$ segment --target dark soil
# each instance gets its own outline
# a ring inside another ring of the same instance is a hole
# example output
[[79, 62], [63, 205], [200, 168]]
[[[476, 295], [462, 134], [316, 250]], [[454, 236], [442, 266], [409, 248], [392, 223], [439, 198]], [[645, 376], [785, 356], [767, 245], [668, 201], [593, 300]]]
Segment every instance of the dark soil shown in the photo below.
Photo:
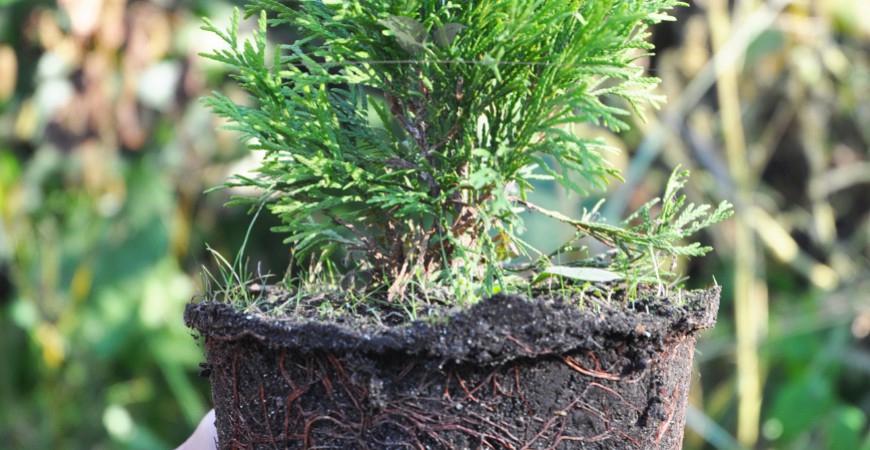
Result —
[[665, 299], [639, 301], [632, 307], [583, 310], [559, 300], [529, 300], [513, 296], [498, 296], [436, 321], [419, 321], [396, 327], [373, 328], [293, 318], [276, 319], [256, 314], [241, 314], [226, 304], [207, 302], [189, 305], [184, 317], [205, 339], [221, 449], [677, 449], [681, 447], [696, 332], [714, 325], [719, 289], [683, 294], [684, 305], [678, 308]]

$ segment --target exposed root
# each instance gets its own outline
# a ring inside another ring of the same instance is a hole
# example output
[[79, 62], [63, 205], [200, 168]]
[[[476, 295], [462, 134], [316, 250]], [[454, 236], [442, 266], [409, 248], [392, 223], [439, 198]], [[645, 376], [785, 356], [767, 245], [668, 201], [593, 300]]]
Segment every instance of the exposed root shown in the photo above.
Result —
[[574, 359], [569, 356], [563, 356], [562, 358], [565, 363], [570, 367], [575, 370], [585, 375], [597, 378], [615, 381], [619, 381], [621, 378], [620, 376], [612, 374], [598, 370], [585, 369], [578, 364]]
[[[603, 365], [599, 354], [588, 352], [551, 358], [547, 370], [557, 372], [560, 387], [538, 382], [530, 361], [519, 360], [483, 371], [462, 365], [432, 366], [433, 362], [398, 355], [394, 361], [376, 367], [366, 357], [350, 357], [331, 354], [303, 355], [287, 351], [252, 362], [233, 349], [227, 365], [234, 404], [229, 421], [232, 430], [221, 441], [231, 449], [261, 450], [266, 449], [488, 449], [514, 450], [590, 448], [647, 448], [668, 436], [677, 419], [677, 390], [663, 391], [663, 383], [648, 372], [621, 372], [610, 355]], [[627, 385], [636, 390], [650, 390], [660, 404], [635, 404], [638, 395], [625, 396], [619, 388]], [[662, 353], [663, 359], [670, 359], [685, 348], [678, 346]], [[281, 394], [270, 394], [277, 383], [283, 386]], [[252, 388], [237, 380], [256, 379]], [[637, 367], [626, 360], [623, 367]], [[521, 347], [521, 341], [508, 339]]]

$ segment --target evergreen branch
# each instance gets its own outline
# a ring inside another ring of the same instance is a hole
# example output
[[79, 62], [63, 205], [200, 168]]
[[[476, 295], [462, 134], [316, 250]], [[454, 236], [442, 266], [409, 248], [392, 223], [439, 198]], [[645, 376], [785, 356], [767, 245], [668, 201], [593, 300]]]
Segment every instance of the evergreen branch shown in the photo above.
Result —
[[[378, 272], [375, 281], [399, 296], [413, 268], [420, 268], [423, 278], [451, 283], [476, 295], [503, 286], [507, 260], [522, 254], [541, 254], [522, 241], [520, 206], [574, 226], [579, 235], [590, 236], [611, 246], [617, 254], [612, 263], [628, 271], [653, 267], [660, 278], [660, 252], [670, 255], [699, 255], [708, 249], [680, 241], [728, 215], [727, 203], [711, 212], [708, 206], [687, 205], [678, 192], [684, 182], [682, 173], [673, 176], [656, 216], [651, 202], [620, 226], [599, 223], [589, 213], [577, 220], [532, 204], [525, 198], [537, 179], [552, 179], [568, 190], [584, 194], [620, 177], [601, 154], [610, 150], [599, 140], [576, 136], [565, 126], [583, 122], [619, 130], [629, 128], [629, 110], [642, 117], [645, 106], [657, 107], [662, 99], [651, 92], [660, 80], [644, 75], [636, 59], [653, 47], [647, 41], [649, 25], [671, 19], [665, 12], [681, 3], [674, 0], [500, 0], [452, 2], [437, 0], [384, 1], [248, 0], [244, 16], [258, 16], [258, 26], [249, 39], [239, 40], [239, 11], [235, 11], [225, 31], [207, 20], [202, 28], [215, 34], [227, 47], [204, 55], [233, 69], [233, 78], [249, 97], [243, 105], [218, 92], [204, 102], [248, 140], [250, 149], [264, 152], [255, 176], [233, 178], [224, 185], [259, 188], [273, 213], [280, 217], [295, 259], [306, 275], [317, 276], [325, 254], [338, 253], [349, 272]], [[266, 34], [270, 27], [293, 27], [296, 39], [271, 47]]]

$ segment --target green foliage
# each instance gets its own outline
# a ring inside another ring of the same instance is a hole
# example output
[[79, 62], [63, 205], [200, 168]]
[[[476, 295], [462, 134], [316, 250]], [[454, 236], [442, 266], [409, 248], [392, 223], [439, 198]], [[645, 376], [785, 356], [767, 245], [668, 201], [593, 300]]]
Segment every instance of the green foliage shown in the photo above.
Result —
[[[591, 281], [611, 281], [626, 278], [633, 283], [648, 282], [662, 285], [664, 281], [676, 276], [665, 263], [676, 257], [702, 256], [713, 249], [696, 243], [682, 244], [684, 240], [697, 232], [731, 216], [733, 212], [731, 203], [724, 201], [711, 213], [709, 205], [686, 204], [686, 196], [679, 193], [687, 181], [689, 172], [678, 168], [672, 174], [667, 184], [664, 197], [651, 200], [617, 227], [596, 220], [600, 203], [590, 211], [585, 211], [580, 219], [572, 219], [557, 212], [544, 209], [527, 201], [519, 202], [532, 210], [571, 225], [577, 230], [576, 236], [552, 256], [581, 249], [573, 245], [584, 238], [591, 237], [610, 246], [614, 249], [605, 265], [615, 272], [595, 272], [591, 279], [588, 274], [577, 276], [576, 271], [554, 270], [558, 266], [545, 269], [543, 274], [556, 274], [570, 278]], [[573, 264], [596, 265], [596, 260], [583, 260]], [[653, 212], [656, 207], [660, 208], [657, 213]], [[543, 264], [550, 262], [548, 257]]]
[[[576, 123], [594, 123], [617, 131], [627, 128], [625, 106], [641, 115], [645, 104], [657, 105], [662, 99], [649, 91], [659, 83], [633, 62], [651, 48], [645, 31], [649, 25], [670, 18], [664, 13], [679, 3], [672, 0], [606, 0], [591, 2], [572, 0], [449, 2], [430, 0], [402, 1], [301, 1], [292, 7], [273, 0], [255, 0], [247, 5], [247, 15], [259, 15], [259, 26], [252, 39], [241, 41], [238, 35], [238, 11], [225, 31], [206, 21], [205, 29], [218, 35], [229, 47], [204, 56], [230, 65], [240, 86], [249, 93], [249, 105], [241, 105], [219, 92], [205, 102], [247, 138], [251, 149], [264, 152], [255, 177], [237, 176], [225, 186], [257, 187], [263, 198], [236, 200], [240, 203], [265, 201], [284, 224], [276, 229], [286, 234], [304, 278], [317, 277], [327, 260], [343, 259], [342, 273], [367, 275], [371, 287], [388, 286], [390, 297], [403, 296], [411, 282], [451, 284], [461, 295], [477, 296], [506, 288], [504, 262], [518, 256], [538, 258], [541, 253], [522, 243], [523, 205], [577, 226], [580, 232], [618, 248], [612, 269], [628, 274], [654, 267], [659, 281], [659, 255], [695, 256], [709, 250], [696, 244], [680, 245], [679, 240], [729, 215], [726, 202], [708, 218], [708, 207], [684, 206], [677, 192], [684, 182], [682, 173], [671, 179], [660, 214], [653, 218], [650, 203], [619, 228], [585, 219], [578, 221], [531, 206], [526, 197], [536, 179], [554, 179], [566, 189], [582, 194], [603, 186], [618, 173], [602, 158], [603, 142], [576, 136], [568, 130]], [[298, 29], [297, 40], [269, 49], [266, 37], [269, 26]]]
[[[198, 376], [202, 354], [182, 321], [182, 311], [196, 291], [201, 235], [218, 248], [238, 246], [219, 234], [232, 226], [234, 212], [223, 209], [219, 198], [200, 200], [203, 189], [221, 177], [219, 161], [228, 163], [244, 154], [230, 135], [215, 132], [214, 119], [194, 99], [209, 92], [196, 69], [181, 74], [182, 67], [195, 67], [193, 39], [166, 40], [140, 39], [145, 31], [168, 25], [163, 37], [181, 36], [200, 25], [195, 13], [156, 2], [97, 2], [86, 6], [40, 0], [0, 3], [1, 84], [9, 85], [8, 70], [17, 71], [17, 84], [12, 96], [0, 106], [0, 315], [0, 449], [172, 449], [184, 440], [209, 408], [208, 381]], [[219, 228], [208, 218], [221, 214]], [[215, 13], [214, 5], [206, 5], [202, 12]], [[234, 215], [245, 224], [244, 210]], [[155, 98], [168, 102], [157, 108]], [[86, 71], [88, 82], [79, 82]], [[120, 34], [104, 30], [128, 30]]]

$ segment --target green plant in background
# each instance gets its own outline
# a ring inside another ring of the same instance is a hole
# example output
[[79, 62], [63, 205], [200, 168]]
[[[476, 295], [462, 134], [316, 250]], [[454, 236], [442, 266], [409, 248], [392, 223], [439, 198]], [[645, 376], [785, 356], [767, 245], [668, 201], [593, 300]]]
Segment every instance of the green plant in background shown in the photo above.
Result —
[[[523, 242], [521, 212], [538, 212], [576, 227], [577, 237], [562, 250], [579, 251], [581, 260], [596, 256], [574, 243], [590, 237], [613, 248], [607, 259], [597, 258], [597, 275], [666, 283], [674, 277], [662, 262], [672, 256], [697, 256], [710, 250], [697, 244], [681, 245], [679, 240], [731, 214], [727, 201], [711, 213], [708, 206], [687, 205], [678, 193], [688, 173], [675, 171], [662, 200], [649, 203], [619, 226], [597, 222], [593, 211], [576, 220], [533, 204], [526, 198], [535, 180], [556, 180], [564, 189], [584, 195], [618, 176], [601, 154], [608, 149], [601, 140], [575, 136], [570, 129], [573, 124], [588, 123], [625, 130], [627, 110], [614, 104], [617, 99], [642, 116], [643, 107], [663, 100], [651, 92], [659, 80], [645, 76], [635, 61], [651, 48], [645, 31], [649, 25], [669, 18], [665, 12], [679, 2], [618, 0], [589, 2], [567, 0], [462, 2], [422, 1], [301, 1], [293, 8], [272, 0], [258, 0], [247, 5], [247, 15], [259, 15], [259, 27], [251, 41], [238, 40], [238, 12], [225, 32], [208, 22], [205, 29], [218, 35], [230, 48], [205, 55], [234, 67], [239, 84], [250, 94], [252, 106], [241, 105], [218, 92], [206, 102], [249, 139], [251, 149], [264, 152], [255, 176], [235, 176], [226, 187], [256, 187], [264, 194], [259, 198], [238, 198], [239, 203], [265, 204], [284, 221], [278, 229], [292, 246], [298, 279], [329, 283], [351, 275], [363, 291], [388, 289], [389, 298], [404, 298], [411, 286], [451, 285], [459, 302], [509, 288], [510, 260], [521, 256], [532, 262], [522, 269], [590, 281], [590, 269], [551, 268], [555, 255], [546, 255]], [[272, 51], [265, 42], [269, 26], [298, 28], [299, 38]]]
[[[197, 236], [205, 233], [216, 248], [235, 246], [219, 236], [223, 227], [232, 227], [233, 212], [220, 208], [220, 198], [198, 201], [203, 189], [221, 177], [219, 162], [228, 163], [242, 155], [232, 136], [214, 132], [213, 116], [195, 100], [212, 89], [193, 55], [202, 41], [185, 37], [199, 28], [199, 16], [232, 8], [219, 2], [205, 2], [196, 15], [182, 6], [167, 8], [164, 2], [73, 2], [21, 1], [0, 3], [0, 157], [0, 355], [0, 448], [55, 449], [171, 449], [181, 442], [208, 409], [207, 386], [198, 378], [200, 354], [195, 345], [178, 345], [189, 340], [189, 333], [180, 319], [181, 311], [197, 289], [195, 274], [200, 253]], [[210, 225], [209, 215], [221, 213], [221, 229]]]

